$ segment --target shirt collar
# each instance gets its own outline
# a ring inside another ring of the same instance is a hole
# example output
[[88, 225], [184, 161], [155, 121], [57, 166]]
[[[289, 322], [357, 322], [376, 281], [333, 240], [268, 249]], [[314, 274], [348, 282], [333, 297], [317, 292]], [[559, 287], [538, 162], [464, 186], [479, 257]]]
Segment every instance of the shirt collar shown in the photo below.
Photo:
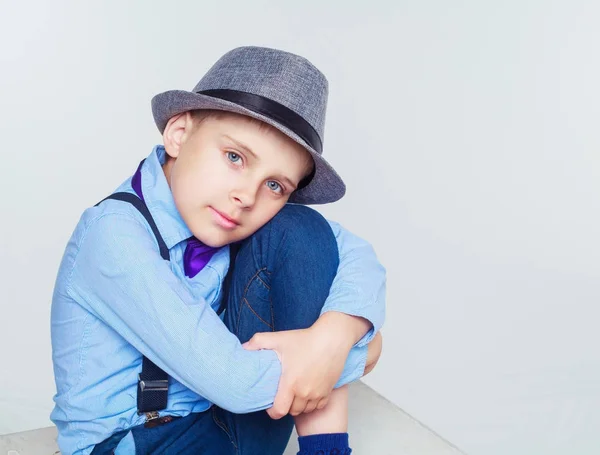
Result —
[[146, 159], [142, 166], [141, 170], [142, 192], [147, 206], [169, 250], [175, 245], [189, 238], [193, 235], [186, 225], [177, 209], [169, 186], [162, 167], [166, 160], [166, 151], [163, 145], [157, 145]]

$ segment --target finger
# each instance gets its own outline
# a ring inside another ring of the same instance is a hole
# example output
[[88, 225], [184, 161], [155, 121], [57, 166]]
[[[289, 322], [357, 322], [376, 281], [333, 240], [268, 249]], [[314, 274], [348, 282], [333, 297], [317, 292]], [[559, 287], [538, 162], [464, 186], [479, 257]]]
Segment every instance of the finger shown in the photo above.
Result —
[[320, 400], [309, 400], [303, 412], [304, 413], [310, 413], [317, 409], [317, 406]]
[[296, 396], [292, 404], [289, 412], [292, 416], [296, 416], [303, 413], [304, 412], [308, 402], [305, 397], [303, 398]]
[[294, 399], [294, 395], [290, 387], [284, 384], [280, 384], [280, 388], [277, 393], [272, 407], [267, 410], [268, 413], [271, 418], [276, 420], [281, 418], [288, 414]]
[[275, 340], [269, 336], [273, 334], [269, 332], [264, 332], [260, 333], [257, 333], [248, 341], [242, 345], [246, 350], [273, 349], [272, 344], [273, 346]]
[[318, 409], [316, 410], [320, 410], [326, 407], [328, 402], [328, 398], [326, 397], [327, 398], [323, 398], [320, 400], [319, 401], [316, 408]]

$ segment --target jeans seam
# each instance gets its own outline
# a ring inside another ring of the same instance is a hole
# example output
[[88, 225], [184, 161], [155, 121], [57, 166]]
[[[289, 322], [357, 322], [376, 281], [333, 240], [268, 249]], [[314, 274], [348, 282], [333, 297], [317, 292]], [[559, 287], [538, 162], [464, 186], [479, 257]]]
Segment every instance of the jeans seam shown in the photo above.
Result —
[[274, 312], [272, 298], [270, 294], [269, 295], [269, 299], [271, 318], [271, 328], [273, 332], [275, 332], [274, 323]]
[[[251, 277], [246, 286], [240, 303], [238, 306], [238, 314], [236, 326], [236, 335], [239, 339], [240, 321], [242, 310], [243, 303], [245, 300], [248, 306], [258, 318], [258, 316], [246, 299], [246, 296], [248, 292], [249, 288], [251, 284], [260, 272], [267, 270], [268, 268], [264, 267], [260, 269]], [[259, 317], [259, 319], [267, 324], [271, 328], [271, 326]]]
[[255, 278], [257, 278], [260, 272], [267, 270], [267, 267], [262, 267], [264, 268], [259, 269], [250, 279], [247, 284], [244, 291], [244, 296], [246, 295], [249, 289], [250, 285]]
[[217, 425], [218, 426], [226, 433], [237, 452], [239, 450], [236, 443], [234, 441], [229, 429], [224, 422], [223, 422], [218, 418], [216, 409], [217, 408], [213, 407], [213, 413], [212, 411], [213, 420]]
[[251, 311], [259, 320], [265, 324], [272, 330], [273, 330], [273, 326], [260, 317], [252, 307], [246, 298], [245, 297], [241, 300], [246, 303], [246, 305]]
[[[258, 280], [269, 290], [271, 289], [269, 285], [265, 283], [265, 282], [260, 276], [256, 275], [255, 274], [255, 278]], [[263, 270], [262, 268], [259, 272], [267, 269], [265, 267]]]
[[[274, 318], [274, 311], [271, 293], [269, 292], [269, 301], [270, 309], [271, 321], [271, 325], [265, 322], [271, 329], [274, 333], [275, 330], [274, 325], [275, 327]], [[269, 291], [271, 290], [271, 287], [264, 282], [260, 276], [256, 276], [264, 285]], [[263, 269], [267, 275], [270, 275], [270, 272], [265, 268]]]

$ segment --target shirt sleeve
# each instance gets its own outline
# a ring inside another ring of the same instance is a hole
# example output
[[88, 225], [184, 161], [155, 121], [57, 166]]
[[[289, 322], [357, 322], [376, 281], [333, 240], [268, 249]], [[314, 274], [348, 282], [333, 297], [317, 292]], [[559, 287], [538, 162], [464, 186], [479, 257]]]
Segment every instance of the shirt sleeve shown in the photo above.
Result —
[[340, 258], [339, 266], [328, 297], [321, 312], [335, 311], [355, 316], [362, 317], [371, 322], [373, 328], [355, 345], [355, 349], [366, 346], [383, 325], [385, 314], [386, 270], [378, 260], [373, 248], [368, 242], [351, 233], [335, 222], [329, 221], [337, 241]]
[[341, 375], [334, 388], [337, 388], [355, 381], [359, 379], [363, 376], [367, 357], [368, 349], [368, 345], [362, 345], [360, 346], [354, 346], [350, 351], [347, 358]]
[[[235, 413], [247, 413], [271, 407], [276, 394], [282, 367], [274, 350], [246, 351], [205, 300], [194, 298], [170, 268], [170, 263], [161, 258], [147, 226], [129, 214], [105, 213], [90, 222], [79, 246], [69, 280], [68, 291], [71, 296], [111, 327], [139, 351], [167, 373], [188, 388], [221, 407]], [[115, 223], [119, 223], [119, 230], [111, 228]]]

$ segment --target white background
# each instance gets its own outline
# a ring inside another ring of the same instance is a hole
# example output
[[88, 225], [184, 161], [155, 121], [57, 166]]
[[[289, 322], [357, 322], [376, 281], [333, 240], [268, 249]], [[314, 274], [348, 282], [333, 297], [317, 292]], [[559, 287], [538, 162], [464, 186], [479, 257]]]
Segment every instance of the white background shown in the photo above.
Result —
[[273, 2], [115, 1], [93, 2], [25, 0], [0, 2], [0, 130], [2, 137], [0, 252], [1, 308], [0, 434], [47, 426], [54, 392], [49, 327], [51, 294], [62, 251], [82, 211], [112, 191], [161, 140], [151, 118], [150, 98], [167, 89], [191, 89], [211, 64], [227, 50], [240, 45], [267, 45], [305, 55], [329, 77], [331, 90], [324, 152], [350, 187], [345, 199], [320, 210], [373, 243], [388, 272], [388, 317], [384, 331], [384, 354], [377, 369], [365, 379], [369, 385], [470, 455], [600, 454], [600, 365], [598, 328], [600, 313], [600, 134], [599, 2], [587, 1], [469, 1]]

